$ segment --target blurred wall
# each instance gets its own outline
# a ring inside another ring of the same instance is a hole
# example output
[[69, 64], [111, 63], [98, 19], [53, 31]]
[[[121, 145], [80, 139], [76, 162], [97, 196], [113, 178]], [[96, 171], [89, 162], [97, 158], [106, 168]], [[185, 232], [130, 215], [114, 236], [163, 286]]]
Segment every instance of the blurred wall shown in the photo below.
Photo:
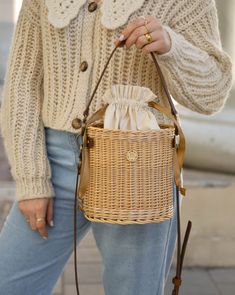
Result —
[[6, 64], [6, 60], [7, 58], [11, 40], [12, 33], [14, 28], [14, 0], [1, 0], [0, 3], [0, 82], [3, 80], [5, 71]]
[[[217, 4], [219, 19], [220, 30], [222, 42], [223, 46], [232, 58], [233, 62], [234, 65], [235, 63], [235, 19], [234, 15], [235, 9], [235, 1], [233, 0], [217, 0], [216, 2]], [[229, 99], [227, 104], [231, 105], [231, 106], [235, 107], [235, 65], [233, 68], [233, 91]]]

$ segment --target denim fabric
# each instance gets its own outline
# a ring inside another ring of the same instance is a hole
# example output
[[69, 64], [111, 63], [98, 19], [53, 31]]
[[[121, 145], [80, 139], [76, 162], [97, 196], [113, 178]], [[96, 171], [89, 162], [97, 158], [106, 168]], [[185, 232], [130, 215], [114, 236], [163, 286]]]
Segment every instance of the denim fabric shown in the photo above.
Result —
[[[69, 132], [45, 128], [46, 142], [47, 151], [52, 171], [52, 181], [56, 195], [54, 201], [54, 228], [48, 227], [49, 235], [48, 240], [43, 240], [38, 233], [31, 230], [24, 217], [18, 208], [17, 201], [15, 201], [7, 217], [0, 235], [0, 295], [50, 295], [55, 284], [65, 265], [73, 251], [73, 219], [74, 191], [76, 179], [76, 168], [79, 157], [78, 142], [82, 139], [74, 134]], [[134, 224], [124, 225], [91, 222], [86, 219], [81, 211], [77, 209], [77, 244], [81, 241], [91, 228], [93, 232], [97, 246], [101, 254], [103, 263], [103, 284], [106, 295], [163, 295], [165, 282], [168, 276], [176, 243], [176, 219], [175, 192], [174, 194], [174, 215], [172, 219], [163, 222], [143, 225]]]

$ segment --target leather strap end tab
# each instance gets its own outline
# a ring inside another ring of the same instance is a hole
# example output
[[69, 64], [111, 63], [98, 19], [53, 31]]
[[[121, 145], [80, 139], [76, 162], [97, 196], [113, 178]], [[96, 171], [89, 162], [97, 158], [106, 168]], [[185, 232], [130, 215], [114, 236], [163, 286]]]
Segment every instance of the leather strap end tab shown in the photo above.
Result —
[[180, 193], [184, 196], [186, 196], [186, 189], [184, 187], [180, 187]]

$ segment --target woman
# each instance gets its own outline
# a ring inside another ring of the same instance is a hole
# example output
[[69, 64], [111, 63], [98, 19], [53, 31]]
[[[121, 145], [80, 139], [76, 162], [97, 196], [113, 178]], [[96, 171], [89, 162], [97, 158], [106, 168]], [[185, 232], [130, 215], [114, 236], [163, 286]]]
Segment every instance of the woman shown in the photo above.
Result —
[[[120, 0], [87, 1], [83, 0], [24, 0], [16, 28], [6, 77], [1, 115], [1, 128], [6, 150], [11, 166], [11, 171], [16, 183], [16, 200], [5, 222], [0, 239], [0, 294], [49, 295], [73, 249], [73, 198], [79, 154], [78, 148], [80, 137], [76, 141], [76, 134], [80, 134], [82, 114], [110, 53], [119, 38], [126, 40], [126, 46], [117, 50], [98, 89], [92, 107], [92, 113], [101, 106], [104, 91], [114, 83], [134, 84], [148, 87], [158, 95], [158, 101], [164, 104], [166, 100], [150, 53], [155, 53], [165, 74], [170, 91], [176, 101], [193, 111], [209, 115], [222, 110], [231, 86], [231, 61], [221, 47], [216, 8], [213, 0], [139, 0], [132, 1]], [[170, 220], [158, 224], [136, 225], [117, 225], [91, 222], [86, 220], [82, 212], [77, 210], [79, 243], [91, 227], [104, 264], [103, 283], [106, 295], [162, 295], [172, 260], [175, 243], [176, 224], [175, 216]], [[157, 120], [161, 123], [165, 119], [157, 113]]]

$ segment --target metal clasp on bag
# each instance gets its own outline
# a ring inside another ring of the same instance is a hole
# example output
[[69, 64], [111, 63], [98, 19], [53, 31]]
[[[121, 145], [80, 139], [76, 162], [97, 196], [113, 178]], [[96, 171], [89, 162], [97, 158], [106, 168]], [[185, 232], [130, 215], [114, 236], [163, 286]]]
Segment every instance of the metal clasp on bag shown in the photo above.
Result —
[[93, 148], [94, 146], [94, 139], [90, 137], [87, 137], [87, 148]]
[[178, 147], [180, 143], [180, 135], [178, 134], [179, 135], [175, 135], [175, 143], [176, 147]]

